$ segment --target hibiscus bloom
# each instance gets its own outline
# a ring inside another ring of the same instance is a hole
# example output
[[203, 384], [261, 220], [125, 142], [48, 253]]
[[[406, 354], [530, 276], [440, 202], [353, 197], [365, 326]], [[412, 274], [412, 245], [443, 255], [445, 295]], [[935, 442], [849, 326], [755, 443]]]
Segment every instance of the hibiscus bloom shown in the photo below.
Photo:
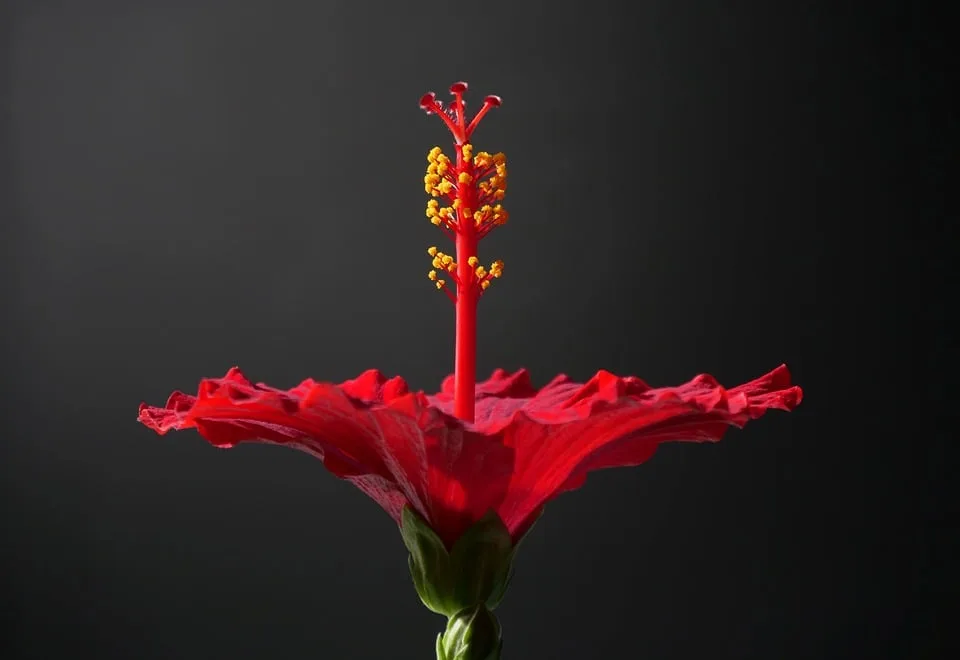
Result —
[[551, 498], [582, 486], [589, 471], [640, 464], [651, 458], [660, 443], [675, 441], [718, 441], [730, 426], [740, 427], [771, 409], [792, 410], [803, 398], [784, 365], [746, 384], [727, 389], [707, 374], [675, 387], [651, 387], [639, 379], [601, 371], [584, 384], [560, 375], [538, 390], [525, 371], [495, 371], [488, 380], [476, 383], [476, 317], [478, 302], [505, 267], [499, 260], [484, 268], [477, 257], [479, 241], [509, 220], [502, 203], [507, 183], [506, 156], [475, 151], [469, 141], [480, 120], [502, 101], [491, 95], [468, 123], [462, 97], [468, 86], [463, 82], [452, 85], [453, 103], [445, 107], [432, 92], [421, 98], [421, 109], [440, 116], [454, 138], [454, 160], [435, 147], [428, 152], [424, 188], [430, 196], [425, 216], [455, 243], [455, 256], [429, 247], [432, 267], [427, 277], [456, 304], [456, 367], [435, 395], [409, 389], [405, 381], [371, 370], [340, 385], [307, 380], [288, 390], [250, 382], [234, 367], [223, 378], [203, 379], [195, 396], [175, 391], [163, 408], [141, 405], [138, 420], [158, 433], [194, 428], [215, 447], [229, 448], [247, 440], [284, 445], [312, 453], [336, 476], [348, 480], [382, 506], [401, 527], [417, 592], [427, 607], [449, 617], [447, 630], [437, 638], [438, 660], [492, 660], [500, 657], [500, 627], [491, 612], [505, 592], [516, 546]]

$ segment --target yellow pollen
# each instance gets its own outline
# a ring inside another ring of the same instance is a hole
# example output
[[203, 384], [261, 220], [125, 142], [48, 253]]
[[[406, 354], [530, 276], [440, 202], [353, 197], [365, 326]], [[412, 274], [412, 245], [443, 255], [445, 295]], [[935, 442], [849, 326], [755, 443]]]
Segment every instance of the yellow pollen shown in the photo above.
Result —
[[468, 184], [472, 183], [473, 179], [471, 175], [466, 172], [461, 172], [458, 177], [458, 183], [463, 184]]
[[440, 193], [444, 194], [448, 194], [453, 188], [453, 184], [445, 179], [439, 184], [438, 189]]
[[468, 143], [463, 145], [462, 145], [461, 149], [463, 160], [468, 161], [472, 160], [472, 145]]
[[442, 222], [441, 218], [437, 216], [435, 216], [430, 218], [431, 223], [436, 226], [440, 226]]
[[452, 206], [453, 209], [459, 209], [459, 208], [461, 204], [461, 200], [458, 198], [453, 201]]
[[427, 253], [432, 257], [437, 255], [438, 251], [437, 247], [433, 246], [432, 246], [427, 249]]
[[432, 281], [436, 281], [437, 275], [437, 274], [436, 270], [430, 270], [428, 273], [428, 278]]
[[479, 261], [477, 257], [475, 256], [470, 256], [467, 262], [470, 267], [476, 267]]
[[442, 262], [444, 266], [450, 265], [453, 261], [452, 257], [448, 255], [443, 255], [441, 258], [441, 262]]
[[445, 280], [440, 280], [436, 281], [436, 286], [438, 290], [443, 288], [445, 284]]
[[486, 280], [480, 283], [480, 285], [483, 290], [486, 290], [490, 285], [490, 280]]
[[439, 257], [435, 257], [432, 261], [431, 263], [434, 268], [437, 268], [442, 269], [443, 265], [442, 261]]
[[442, 149], [438, 146], [434, 146], [428, 153], [427, 158], [428, 162], [432, 163], [436, 161], [438, 157], [442, 154]]

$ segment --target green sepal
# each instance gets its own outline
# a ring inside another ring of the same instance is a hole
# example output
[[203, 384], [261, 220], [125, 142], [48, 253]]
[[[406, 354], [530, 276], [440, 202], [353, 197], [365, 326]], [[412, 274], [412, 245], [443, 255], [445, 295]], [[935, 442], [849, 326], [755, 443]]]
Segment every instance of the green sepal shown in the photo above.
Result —
[[467, 530], [454, 544], [449, 553], [441, 540], [425, 521], [410, 507], [404, 507], [402, 514], [401, 533], [405, 544], [410, 553], [409, 566], [416, 590], [425, 606], [432, 611], [449, 617], [482, 603], [491, 609], [495, 608], [503, 597], [510, 579], [512, 562], [516, 548], [504, 523], [494, 511], [490, 511]]
[[[458, 573], [454, 586], [454, 600], [458, 607], [458, 611], [482, 602], [493, 609], [502, 597], [507, 582], [510, 576], [513, 554], [513, 546], [508, 529], [498, 515], [491, 510], [466, 531], [454, 544], [451, 553], [451, 567]], [[496, 596], [496, 602], [491, 605], [490, 601]]]
[[442, 541], [425, 521], [409, 507], [403, 507], [401, 523], [401, 534], [405, 545], [409, 552], [408, 564], [415, 588], [423, 604], [431, 611], [448, 616], [458, 610], [451, 609], [448, 595], [451, 591], [452, 574], [449, 555]]
[[505, 595], [513, 577], [513, 561], [522, 541], [527, 537], [543, 512], [542, 508], [522, 536], [516, 541], [511, 550], [506, 562], [506, 573], [499, 576], [496, 582], [497, 586], [491, 593], [486, 602], [487, 607], [493, 611], [500, 603]]

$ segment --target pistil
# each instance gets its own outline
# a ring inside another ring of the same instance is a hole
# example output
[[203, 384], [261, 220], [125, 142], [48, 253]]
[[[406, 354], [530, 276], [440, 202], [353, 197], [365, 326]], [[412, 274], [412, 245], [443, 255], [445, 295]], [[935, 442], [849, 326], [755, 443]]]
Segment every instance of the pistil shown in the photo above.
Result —
[[[420, 106], [429, 114], [438, 114], [454, 136], [456, 156], [455, 164], [436, 146], [427, 154], [428, 166], [424, 179], [425, 191], [434, 197], [448, 200], [452, 205], [443, 208], [437, 198], [428, 202], [426, 213], [432, 224], [438, 226], [454, 241], [456, 259], [432, 247], [428, 250], [434, 268], [427, 275], [456, 304], [455, 372], [454, 377], [454, 415], [465, 422], [474, 422], [475, 412], [477, 309], [479, 300], [490, 284], [491, 279], [500, 277], [503, 269], [502, 261], [494, 261], [488, 270], [481, 266], [477, 257], [478, 242], [494, 228], [507, 222], [508, 214], [498, 202], [503, 199], [506, 187], [506, 164], [504, 155], [481, 152], [474, 155], [469, 139], [482, 117], [492, 108], [500, 105], [500, 97], [488, 96], [479, 112], [468, 125], [466, 121], [463, 95], [467, 90], [467, 84], [459, 81], [449, 88], [455, 99], [450, 107], [445, 107], [432, 92], [421, 97]], [[446, 271], [455, 285], [455, 296], [446, 285], [446, 280], [438, 278], [438, 271]]]

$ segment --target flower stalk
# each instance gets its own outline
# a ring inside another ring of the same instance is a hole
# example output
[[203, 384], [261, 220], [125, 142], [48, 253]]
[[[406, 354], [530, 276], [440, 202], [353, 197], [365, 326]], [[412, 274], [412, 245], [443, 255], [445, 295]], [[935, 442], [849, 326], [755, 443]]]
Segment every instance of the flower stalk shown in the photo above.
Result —
[[466, 609], [450, 618], [444, 633], [438, 635], [436, 648], [437, 660], [500, 660], [502, 647], [501, 627], [495, 615], [483, 603]]

